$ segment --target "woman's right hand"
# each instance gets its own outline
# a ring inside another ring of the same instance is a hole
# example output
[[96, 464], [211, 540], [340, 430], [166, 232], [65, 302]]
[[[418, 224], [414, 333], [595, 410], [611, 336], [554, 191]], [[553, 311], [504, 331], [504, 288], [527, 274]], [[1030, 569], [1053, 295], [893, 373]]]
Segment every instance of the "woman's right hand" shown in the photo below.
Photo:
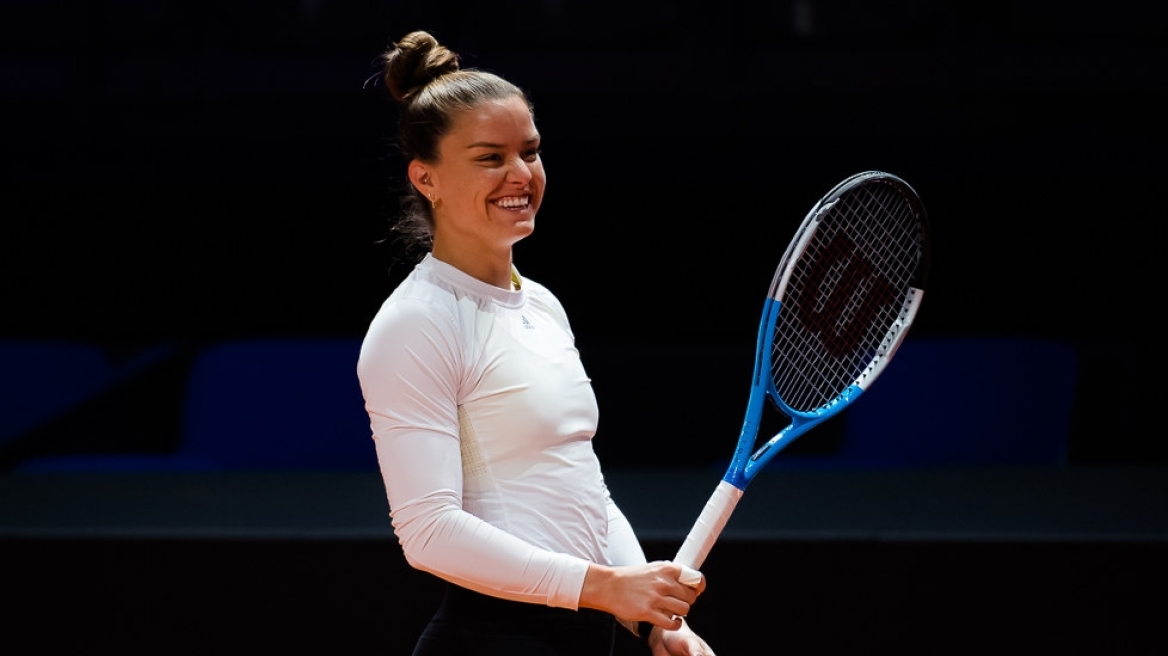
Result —
[[639, 622], [646, 621], [668, 630], [678, 630], [682, 625], [682, 618], [688, 614], [691, 606], [707, 586], [704, 577], [699, 574], [697, 582], [691, 585], [682, 582], [683, 577], [687, 582], [694, 571], [669, 561], [656, 561], [640, 565], [610, 566], [591, 564], [586, 575], [578, 606], [602, 610], [622, 619]]

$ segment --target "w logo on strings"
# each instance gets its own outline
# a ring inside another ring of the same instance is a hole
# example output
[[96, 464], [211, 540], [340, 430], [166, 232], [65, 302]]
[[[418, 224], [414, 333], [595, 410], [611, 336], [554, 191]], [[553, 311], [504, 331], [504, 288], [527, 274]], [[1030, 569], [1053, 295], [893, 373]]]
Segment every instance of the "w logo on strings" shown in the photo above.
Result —
[[800, 322], [808, 331], [818, 335], [826, 350], [835, 358], [851, 353], [860, 343], [875, 314], [891, 300], [894, 291], [890, 282], [876, 271], [876, 267], [867, 259], [857, 252], [854, 242], [842, 232], [837, 232], [824, 248], [821, 256], [815, 258], [801, 285], [796, 286], [797, 296], [793, 303]]

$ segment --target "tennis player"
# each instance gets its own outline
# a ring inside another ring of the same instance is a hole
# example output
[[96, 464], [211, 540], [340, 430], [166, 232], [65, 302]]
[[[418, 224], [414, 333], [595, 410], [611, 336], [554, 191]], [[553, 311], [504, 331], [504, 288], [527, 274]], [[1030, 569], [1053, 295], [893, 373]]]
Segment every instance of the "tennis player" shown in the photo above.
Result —
[[458, 57], [427, 32], [411, 32], [383, 53], [381, 77], [399, 106], [399, 144], [408, 163], [403, 207], [390, 235], [413, 268], [370, 321], [357, 366], [388, 499], [392, 526], [409, 564], [446, 581], [445, 597], [417, 642], [413, 655], [610, 656], [619, 624], [644, 638], [655, 656], [713, 656], [714, 652], [683, 619], [707, 585], [700, 573], [669, 561], [648, 562], [631, 526], [610, 495], [592, 444], [599, 410], [563, 306], [546, 287], [521, 275], [512, 261], [512, 245], [531, 234], [547, 183], [531, 104], [522, 89], [490, 72], [460, 68]]

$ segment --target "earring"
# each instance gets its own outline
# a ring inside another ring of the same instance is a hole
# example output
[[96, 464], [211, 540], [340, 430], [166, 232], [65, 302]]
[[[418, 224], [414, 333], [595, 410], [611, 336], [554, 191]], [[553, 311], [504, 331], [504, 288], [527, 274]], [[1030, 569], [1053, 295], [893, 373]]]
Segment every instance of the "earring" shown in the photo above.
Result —
[[432, 195], [427, 195], [427, 197], [430, 201], [431, 203], [432, 209], [436, 209], [440, 201], [439, 200], [435, 200]]

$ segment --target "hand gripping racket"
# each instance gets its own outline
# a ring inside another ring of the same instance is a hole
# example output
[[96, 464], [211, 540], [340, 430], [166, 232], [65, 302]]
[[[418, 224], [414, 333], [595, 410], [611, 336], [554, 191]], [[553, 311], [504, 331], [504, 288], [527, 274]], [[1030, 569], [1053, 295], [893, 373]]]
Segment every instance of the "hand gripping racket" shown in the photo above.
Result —
[[[759, 324], [754, 369], [745, 417], [731, 463], [679, 550], [674, 562], [696, 570], [700, 568], [748, 485], [772, 458], [799, 436], [843, 410], [866, 390], [883, 371], [907, 333], [921, 304], [930, 258], [929, 229], [924, 205], [914, 190], [900, 177], [879, 171], [866, 171], [847, 178], [825, 195], [809, 212], [783, 256], [774, 275]], [[757, 436], [766, 398], [791, 420], [787, 427], [756, 448]]]

